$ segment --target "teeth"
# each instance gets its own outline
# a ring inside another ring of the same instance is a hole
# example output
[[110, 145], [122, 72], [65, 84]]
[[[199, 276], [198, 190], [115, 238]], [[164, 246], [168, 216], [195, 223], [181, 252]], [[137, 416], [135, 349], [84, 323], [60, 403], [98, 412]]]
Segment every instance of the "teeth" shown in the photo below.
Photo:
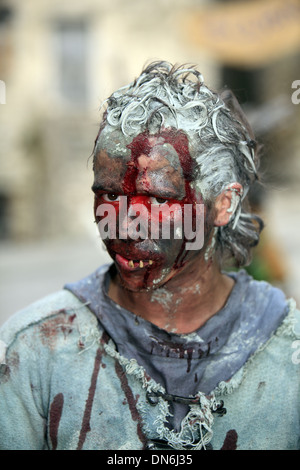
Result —
[[[128, 263], [128, 265], [130, 268], [134, 268], [134, 261], [132, 260], [131, 259]], [[144, 267], [144, 263], [141, 259], [139, 262], [139, 267], [142, 268]], [[149, 260], [148, 264], [151, 265], [153, 264], [153, 261], [151, 260]]]

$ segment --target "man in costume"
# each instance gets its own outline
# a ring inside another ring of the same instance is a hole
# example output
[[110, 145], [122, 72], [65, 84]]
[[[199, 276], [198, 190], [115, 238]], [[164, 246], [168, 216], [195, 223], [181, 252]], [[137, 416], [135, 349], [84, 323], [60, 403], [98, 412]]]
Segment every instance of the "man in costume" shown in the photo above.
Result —
[[94, 150], [94, 213], [102, 238], [114, 263], [99, 268], [95, 273], [32, 305], [12, 317], [3, 327], [0, 335], [2, 356], [0, 387], [0, 449], [172, 449], [187, 450], [210, 449], [300, 449], [299, 364], [297, 360], [300, 332], [300, 318], [293, 301], [286, 299], [282, 291], [264, 282], [255, 281], [242, 270], [231, 273], [224, 270], [226, 263], [233, 262], [240, 268], [251, 260], [251, 248], [258, 243], [262, 221], [248, 211], [247, 194], [251, 186], [258, 178], [258, 148], [249, 125], [232, 92], [217, 94], [205, 85], [201, 74], [194, 68], [159, 62], [148, 65], [133, 83], [116, 91], [108, 99]]

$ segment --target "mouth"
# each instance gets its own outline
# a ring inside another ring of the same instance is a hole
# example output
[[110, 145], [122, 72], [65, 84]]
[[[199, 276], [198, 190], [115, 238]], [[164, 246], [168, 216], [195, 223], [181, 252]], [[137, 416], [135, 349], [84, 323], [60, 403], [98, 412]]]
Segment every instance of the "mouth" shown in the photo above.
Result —
[[115, 254], [115, 262], [121, 267], [126, 270], [131, 271], [136, 271], [147, 268], [148, 266], [152, 266], [154, 263], [154, 261], [150, 259], [146, 260], [147, 259], [137, 259], [139, 260], [130, 259], [126, 258], [119, 254]]

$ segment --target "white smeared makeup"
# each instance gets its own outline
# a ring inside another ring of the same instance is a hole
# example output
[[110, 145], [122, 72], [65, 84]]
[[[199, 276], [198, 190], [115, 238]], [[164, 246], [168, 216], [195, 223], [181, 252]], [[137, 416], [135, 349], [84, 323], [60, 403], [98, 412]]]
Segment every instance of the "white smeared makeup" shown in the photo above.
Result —
[[[116, 91], [106, 101], [107, 106], [105, 118], [106, 124], [122, 131], [125, 140], [147, 129], [151, 135], [171, 127], [184, 132], [188, 136], [190, 154], [195, 162], [194, 173], [190, 186], [202, 196], [204, 203], [212, 203], [227, 186], [232, 194], [230, 207], [227, 209], [231, 219], [226, 227], [219, 227], [219, 238], [220, 244], [239, 258], [238, 263], [243, 266], [249, 260], [251, 248], [258, 242], [260, 229], [256, 222], [262, 227], [262, 223], [245, 209], [242, 203], [250, 187], [257, 178], [257, 165], [258, 161], [256, 145], [252, 131], [242, 110], [234, 96], [229, 90], [220, 94], [214, 91], [206, 85], [200, 72], [194, 67], [181, 66], [177, 67], [164, 61], [153, 63], [146, 67], [134, 82]], [[237, 192], [231, 185], [232, 180], [238, 182], [243, 188], [243, 192]]]

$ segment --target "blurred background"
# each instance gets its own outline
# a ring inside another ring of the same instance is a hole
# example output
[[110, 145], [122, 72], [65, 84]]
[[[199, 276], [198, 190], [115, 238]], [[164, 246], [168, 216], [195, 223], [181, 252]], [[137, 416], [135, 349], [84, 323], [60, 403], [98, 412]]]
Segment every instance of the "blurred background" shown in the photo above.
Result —
[[300, 0], [231, 0], [225, 1], [183, 0], [51, 0], [0, 0], [0, 312], [0, 324], [16, 311], [43, 296], [60, 288], [67, 282], [76, 280], [88, 274], [107, 259], [93, 221], [92, 170], [91, 155], [100, 120], [99, 105], [115, 89], [132, 81], [148, 61], [162, 59], [177, 63], [197, 64], [208, 85], [215, 89], [230, 87], [237, 95], [264, 149], [262, 167], [266, 184], [264, 189], [255, 188], [251, 196], [253, 207], [265, 218], [266, 228], [249, 270], [258, 279], [265, 279], [283, 287], [288, 296], [293, 296], [299, 303], [300, 267], [300, 221], [299, 217], [300, 143], [300, 60]]

